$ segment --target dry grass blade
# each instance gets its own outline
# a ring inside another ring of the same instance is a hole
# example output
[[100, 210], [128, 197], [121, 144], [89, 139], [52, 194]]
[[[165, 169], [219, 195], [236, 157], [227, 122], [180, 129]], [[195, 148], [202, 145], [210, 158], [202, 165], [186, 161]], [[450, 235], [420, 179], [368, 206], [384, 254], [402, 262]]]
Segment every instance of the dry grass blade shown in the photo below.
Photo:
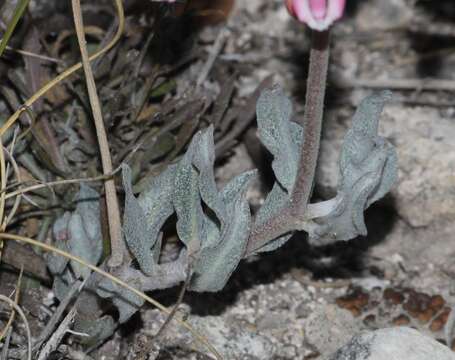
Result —
[[[69, 179], [63, 180], [59, 180], [51, 182], [41, 183], [22, 188], [18, 190], [11, 192], [7, 192], [5, 196], [6, 200], [19, 195], [24, 194], [28, 192], [44, 188], [51, 188], [55, 186], [61, 185], [65, 185], [79, 183], [92, 182], [101, 181], [112, 178], [115, 173], [119, 172], [120, 166], [111, 173], [94, 177], [88, 178]], [[0, 192], [0, 194], [6, 192], [6, 189]], [[15, 185], [21, 185], [20, 183]]]
[[4, 340], [2, 350], [0, 356], [1, 359], [8, 359], [9, 346], [11, 341], [12, 332], [12, 328], [10, 328], [7, 333]]
[[184, 284], [183, 284], [176, 302], [170, 313], [155, 335], [154, 338], [158, 338], [164, 334], [167, 327], [172, 320], [175, 316], [179, 307], [182, 302], [187, 289], [190, 283], [192, 274], [191, 269], [191, 267], [189, 266]]
[[[14, 308], [11, 313], [7, 323], [5, 327], [0, 334], [0, 342], [4, 338], [11, 326], [14, 320], [16, 312], [15, 313]], [[20, 290], [22, 277], [23, 275], [23, 267], [20, 272], [16, 288], [15, 299], [15, 303], [18, 304], [19, 300]]]
[[40, 352], [39, 356], [37, 360], [44, 360], [49, 359], [52, 352], [56, 350], [66, 333], [70, 332], [70, 327], [73, 322], [77, 312], [75, 305], [72, 307], [64, 318], [60, 323], [55, 331]]
[[68, 306], [75, 296], [75, 295], [81, 291], [85, 282], [85, 280], [83, 284], [81, 281], [75, 281], [71, 286], [68, 292], [58, 306], [37, 339], [34, 343], [34, 348], [40, 348], [43, 342], [47, 340], [51, 335], [58, 323], [60, 322], [63, 315]]
[[[111, 173], [113, 169], [107, 136], [105, 128], [99, 99], [93, 74], [91, 67], [86, 43], [80, 0], [72, 0], [72, 5], [74, 21], [84, 70], [91, 108], [94, 120], [101, 157], [101, 160], [104, 174]], [[105, 183], [106, 206], [108, 215], [109, 232], [111, 244], [111, 256], [108, 263], [111, 267], [117, 267], [122, 265], [125, 248], [122, 236], [119, 204], [115, 187], [115, 183], [113, 179], [107, 179]]]
[[[3, 227], [4, 219], [5, 207], [6, 195], [4, 191], [6, 188], [7, 179], [6, 178], [6, 168], [4, 152], [3, 148], [3, 144], [0, 135], [0, 192], [1, 190], [0, 197], [0, 227], [1, 231], [6, 231]], [[1, 259], [3, 247], [3, 241], [0, 240], [0, 263]]]
[[[5, 193], [7, 180], [6, 177], [6, 166], [4, 150], [2, 141], [0, 136], [0, 192], [1, 190], [0, 197], [0, 227], [2, 226], [3, 222], [5, 207], [6, 194]], [[1, 231], [4, 231], [3, 227]]]
[[8, 47], [7, 45], [6, 50], [17, 53], [24, 56], [27, 56], [54, 63], [61, 63], [62, 61], [58, 59], [44, 55], [36, 54], [32, 52], [20, 49], [16, 49], [9, 46]]
[[6, 296], [0, 294], [0, 301], [2, 301], [8, 303], [10, 307], [16, 311], [20, 316], [22, 319], [24, 323], [27, 335], [27, 359], [30, 360], [32, 359], [32, 350], [31, 337], [31, 333], [29, 325], [26, 317], [23, 311], [19, 305], [18, 305], [12, 300]]
[[1, 57], [3, 53], [7, 46], [7, 44], [16, 26], [23, 14], [26, 9], [29, 2], [29, 0], [21, 0], [17, 5], [13, 14], [13, 17], [9, 23], [2, 39], [0, 43], [0, 55]]
[[[5, 219], [5, 209], [6, 195], [3, 191], [6, 189], [7, 181], [7, 172], [5, 158], [5, 153], [7, 150], [3, 148], [3, 145], [0, 136], [0, 172], [1, 180], [0, 209], [0, 228], [4, 232], [8, 223], [14, 215], [18, 208], [20, 203], [21, 196], [18, 196], [16, 199], [10, 214]], [[0, 342], [8, 332], [14, 320], [16, 311], [15, 313], [14, 308], [13, 309], [9, 319], [5, 327], [0, 334]], [[17, 305], [19, 300], [20, 288], [23, 272], [23, 268], [21, 268], [20, 274], [18, 280], [16, 291], [15, 300], [15, 304]], [[14, 170], [19, 179], [20, 179], [19, 171], [17, 165], [12, 156], [13, 155], [8, 154]], [[0, 262], [1, 262], [3, 246], [3, 241], [0, 240]]]
[[[5, 123], [0, 129], [0, 136], [2, 136], [15, 122], [24, 111], [29, 107], [30, 107], [49, 90], [76, 71], [82, 68], [82, 63], [79, 62], [66, 70], [45, 85], [25, 102], [23, 106], [16, 111]], [[106, 53], [108, 51], [118, 42], [123, 32], [125, 21], [122, 0], [115, 0], [116, 7], [119, 25], [116, 33], [112, 40], [103, 48], [94, 54], [90, 56], [89, 60], [91, 61]]]
[[[38, 247], [43, 250], [48, 252], [52, 252], [61, 256], [63, 256], [80, 264], [105, 277], [120, 286], [132, 292], [160, 310], [169, 315], [171, 311], [163, 305], [147, 295], [128, 284], [105, 271], [93, 265], [88, 263], [82, 259], [71, 254], [54, 247], [29, 238], [18, 235], [4, 233], [0, 233], [0, 239], [12, 240]], [[208, 341], [205, 337], [201, 335], [186, 322], [176, 318], [180, 325], [187, 329], [197, 341], [207, 347], [217, 360], [223, 360], [223, 358], [213, 346]]]
[[[3, 231], [4, 231], [15, 215], [20, 205], [22, 194], [18, 194], [11, 209], [9, 213], [5, 218], [2, 223], [3, 225]], [[17, 180], [20, 185], [21, 181], [21, 177], [18, 165], [12, 154], [6, 149], [4, 149], [4, 153], [8, 156], [10, 164], [11, 164], [15, 175]], [[6, 172], [8, 173], [8, 168], [6, 168]], [[7, 198], [7, 196], [5, 196], [5, 201]], [[1, 253], [0, 255], [0, 261], [1, 259]], [[0, 192], [3, 193], [3, 190]]]

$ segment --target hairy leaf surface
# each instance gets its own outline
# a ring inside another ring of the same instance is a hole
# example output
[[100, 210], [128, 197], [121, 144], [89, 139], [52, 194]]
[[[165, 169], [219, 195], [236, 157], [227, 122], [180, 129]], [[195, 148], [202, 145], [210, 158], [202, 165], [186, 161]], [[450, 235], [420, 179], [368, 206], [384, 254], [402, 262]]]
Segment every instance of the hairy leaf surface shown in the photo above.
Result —
[[212, 292], [221, 290], [225, 285], [243, 257], [250, 232], [251, 216], [248, 202], [245, 198], [245, 193], [251, 178], [255, 175], [255, 171], [250, 171], [235, 178], [225, 186], [222, 192], [222, 199], [225, 206], [226, 216], [226, 223], [221, 232], [213, 232], [220, 236], [220, 240], [213, 246], [214, 241], [204, 242], [198, 259], [194, 268], [194, 275], [189, 289], [196, 291], [208, 291]]
[[177, 225], [177, 232], [180, 239], [187, 247], [189, 255], [193, 255], [199, 251], [201, 242], [205, 237], [204, 219], [205, 215], [202, 208], [199, 186], [199, 174], [192, 162], [194, 152], [196, 145], [197, 137], [195, 137], [187, 152], [177, 165], [174, 183], [173, 200], [174, 207], [178, 218]]
[[390, 189], [397, 178], [398, 161], [395, 149], [386, 139], [378, 136], [378, 122], [385, 103], [391, 96], [390, 92], [386, 91], [368, 97], [362, 101], [353, 118], [353, 125], [346, 135], [343, 146], [340, 159], [340, 177], [338, 185], [338, 197], [340, 201], [332, 213], [318, 220], [318, 225], [310, 235], [311, 240], [321, 243], [325, 243], [337, 240], [348, 240], [360, 235], [366, 235], [367, 231], [364, 221], [364, 212], [367, 207], [385, 195]]
[[124, 232], [126, 242], [130, 250], [137, 260], [142, 271], [146, 274], [151, 274], [155, 265], [157, 255], [152, 252], [159, 252], [162, 243], [159, 241], [161, 228], [166, 220], [173, 212], [173, 207], [171, 199], [174, 167], [170, 167], [152, 180], [148, 188], [142, 193], [137, 200], [133, 193], [131, 183], [131, 170], [127, 165], [123, 165], [123, 184], [125, 191]]
[[276, 87], [272, 89], [263, 91], [258, 100], [257, 107], [257, 118], [259, 134], [261, 141], [274, 157], [272, 165], [275, 175], [279, 183], [289, 192], [292, 190], [297, 172], [300, 152], [300, 145], [303, 134], [302, 128], [297, 124], [290, 121], [292, 113], [292, 105], [290, 100], [284, 93], [281, 88]]
[[213, 135], [213, 124], [210, 127], [196, 134], [192, 143], [195, 149], [190, 149], [193, 155], [193, 164], [199, 172], [199, 190], [203, 201], [216, 215], [218, 220], [223, 224], [225, 216], [225, 209], [216, 185], [214, 173], [215, 149]]

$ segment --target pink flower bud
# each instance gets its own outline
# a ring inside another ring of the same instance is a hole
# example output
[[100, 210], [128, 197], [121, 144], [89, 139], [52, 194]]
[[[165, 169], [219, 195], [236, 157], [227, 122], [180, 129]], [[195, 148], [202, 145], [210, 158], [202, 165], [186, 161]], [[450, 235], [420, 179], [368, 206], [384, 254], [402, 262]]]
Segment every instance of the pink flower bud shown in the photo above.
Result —
[[331, 24], [343, 15], [346, 0], [285, 0], [285, 3], [290, 13], [300, 21], [306, 24], [311, 28], [315, 30], [322, 31], [326, 30]]

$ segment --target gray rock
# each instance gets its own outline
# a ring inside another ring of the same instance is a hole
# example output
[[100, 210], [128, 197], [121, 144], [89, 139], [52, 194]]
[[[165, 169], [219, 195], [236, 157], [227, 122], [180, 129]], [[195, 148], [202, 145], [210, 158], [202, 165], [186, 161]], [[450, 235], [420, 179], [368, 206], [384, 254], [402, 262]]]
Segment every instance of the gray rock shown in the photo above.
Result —
[[286, 329], [288, 325], [288, 322], [285, 314], [281, 313], [272, 313], [268, 312], [258, 319], [257, 323], [257, 327], [258, 331], [278, 331]]
[[[192, 315], [187, 320], [194, 329], [207, 339], [210, 344], [226, 359], [273, 360], [277, 352], [276, 348], [266, 337], [259, 334], [251, 327], [246, 326], [238, 321], [225, 319], [221, 316], [202, 316]], [[192, 349], [206, 354], [208, 351], [206, 347], [199, 342], [184, 328], [174, 323], [174, 326], [169, 326], [161, 339], [161, 343], [163, 347], [173, 347], [177, 346], [187, 350]], [[145, 315], [147, 319], [145, 323], [155, 321], [155, 326], [163, 321], [164, 315], [155, 310]]]
[[274, 346], [264, 337], [243, 327], [238, 326], [238, 324], [227, 323], [222, 318], [214, 316], [199, 317], [193, 316], [191, 322], [201, 333], [205, 335], [209, 342], [227, 359], [255, 359], [262, 360], [273, 359], [275, 354]]
[[455, 195], [453, 191], [455, 180], [453, 176], [455, 165], [455, 145], [452, 140], [455, 135], [455, 126], [452, 119], [442, 117], [436, 109], [408, 108], [400, 106], [390, 106], [385, 110], [385, 114], [382, 131], [385, 136], [390, 138], [397, 145], [398, 151], [400, 173], [398, 185], [392, 193], [397, 201], [397, 208], [401, 216], [411, 225], [415, 227], [423, 227], [444, 219], [452, 219], [455, 214]]
[[450, 349], [431, 338], [423, 335], [413, 329], [405, 327], [390, 328], [382, 329], [370, 332], [361, 333], [355, 336], [345, 345], [328, 358], [330, 360], [431, 360], [455, 360], [455, 355]]
[[348, 341], [351, 336], [361, 330], [360, 329], [351, 313], [334, 305], [323, 305], [315, 308], [312, 313], [305, 322], [305, 340], [317, 349], [321, 354], [326, 355], [331, 354]]
[[384, 30], [408, 25], [413, 16], [415, 16], [413, 9], [406, 0], [372, 0], [374, 1], [362, 2], [358, 14], [355, 19], [355, 23], [358, 30], [363, 31]]

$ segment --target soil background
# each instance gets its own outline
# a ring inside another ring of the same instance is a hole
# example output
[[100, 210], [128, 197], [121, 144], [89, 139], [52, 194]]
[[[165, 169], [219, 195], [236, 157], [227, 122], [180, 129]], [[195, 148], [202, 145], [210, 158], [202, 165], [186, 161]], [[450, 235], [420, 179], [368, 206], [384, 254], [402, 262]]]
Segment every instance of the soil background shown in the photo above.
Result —
[[[406, 324], [439, 340], [448, 342], [443, 332], [451, 308], [455, 303], [455, 221], [455, 5], [454, 1], [394, 0], [348, 0], [345, 16], [331, 29], [331, 55], [321, 153], [313, 201], [327, 199], [334, 195], [337, 181], [339, 150], [355, 109], [362, 99], [373, 92], [388, 88], [394, 92], [393, 100], [387, 105], [380, 122], [380, 133], [396, 146], [399, 159], [399, 179], [392, 192], [365, 212], [369, 236], [324, 247], [311, 247], [303, 234], [297, 234], [279, 250], [243, 261], [223, 291], [213, 294], [187, 293], [177, 315], [188, 319], [228, 359], [324, 359], [359, 331]], [[175, 19], [164, 33], [166, 41], [187, 46], [204, 55], [179, 67], [173, 98], [185, 97], [183, 89], [197, 78], [221, 37], [223, 46], [218, 49], [213, 67], [201, 86], [203, 96], [216, 98], [227, 84], [219, 80], [225, 68], [233, 75], [234, 102], [247, 98], [269, 76], [292, 98], [295, 118], [303, 117], [310, 31], [290, 17], [281, 0], [238, 0], [222, 4], [230, 16], [191, 18], [196, 28], [189, 42], [181, 33], [184, 26]], [[157, 310], [145, 305], [130, 321], [119, 328], [113, 337], [87, 355], [94, 359], [135, 359], [146, 344], [154, 343], [147, 359], [207, 359], [205, 352], [176, 322], [172, 322], [163, 336], [156, 340], [152, 337], [166, 317]], [[257, 209], [273, 182], [269, 154], [258, 144], [254, 120], [217, 161], [216, 174], [219, 187], [242, 171], [258, 168], [261, 174], [248, 193], [253, 211]], [[21, 306], [30, 314], [40, 314], [46, 309], [55, 309], [55, 300], [49, 288], [43, 285], [28, 289]], [[82, 357], [83, 349], [69, 337], [55, 353], [55, 359]], [[1, 275], [0, 293], [9, 295], [15, 286], [16, 273], [5, 268]], [[168, 306], [173, 306], [180, 288], [152, 293], [153, 297]], [[30, 12], [47, 14], [49, 10], [42, 4], [32, 4]], [[44, 324], [38, 315], [31, 330], [37, 335]], [[184, 59], [186, 50], [161, 55]], [[148, 21], [137, 13], [130, 13], [126, 13], [139, 23]], [[22, 340], [20, 330], [16, 343]]]

